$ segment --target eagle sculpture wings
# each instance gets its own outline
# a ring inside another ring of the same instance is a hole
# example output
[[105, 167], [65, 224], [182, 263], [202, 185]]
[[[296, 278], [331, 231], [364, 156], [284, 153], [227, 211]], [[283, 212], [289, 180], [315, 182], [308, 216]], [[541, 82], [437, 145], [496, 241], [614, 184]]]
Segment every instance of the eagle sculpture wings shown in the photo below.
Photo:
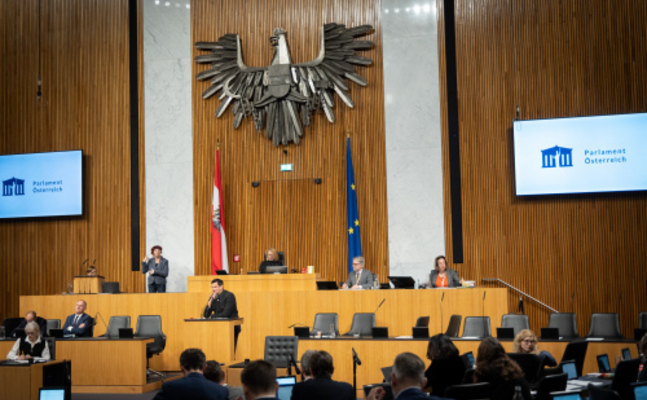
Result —
[[196, 78], [200, 81], [210, 79], [211, 85], [201, 94], [204, 100], [217, 94], [221, 101], [216, 112], [217, 119], [231, 106], [234, 117], [233, 125], [235, 129], [239, 127], [243, 119], [252, 116], [257, 132], [265, 129], [267, 138], [272, 140], [275, 146], [292, 142], [298, 144], [303, 134], [303, 126], [310, 127], [312, 114], [322, 109], [330, 123], [334, 123], [334, 94], [336, 93], [349, 108], [355, 106], [348, 93], [348, 81], [352, 81], [361, 86], [367, 86], [367, 81], [355, 72], [355, 65], [366, 66], [372, 64], [371, 59], [357, 55], [356, 51], [373, 48], [373, 42], [354, 39], [372, 32], [372, 26], [367, 25], [350, 28], [334, 23], [323, 25], [321, 49], [317, 58], [308, 62], [297, 64], [292, 63], [286, 39], [286, 32], [281, 28], [275, 28], [270, 41], [275, 50], [271, 63], [268, 67], [247, 67], [243, 61], [240, 37], [236, 34], [226, 34], [216, 42], [196, 42], [195, 47], [200, 50], [207, 50], [210, 54], [200, 55], [195, 58], [196, 63], [209, 63], [212, 67], [197, 74]]

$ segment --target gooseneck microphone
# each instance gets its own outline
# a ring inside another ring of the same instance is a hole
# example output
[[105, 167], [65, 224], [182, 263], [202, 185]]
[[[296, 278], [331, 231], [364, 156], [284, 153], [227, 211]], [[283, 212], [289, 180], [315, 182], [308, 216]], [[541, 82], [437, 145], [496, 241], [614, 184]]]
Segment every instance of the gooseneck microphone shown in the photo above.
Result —
[[443, 309], [442, 304], [444, 300], [445, 294], [445, 292], [443, 292], [441, 298], [440, 305], [440, 311], [441, 325], [440, 323], [441, 330], [442, 332], [443, 326]]
[[385, 302], [386, 298], [384, 298], [378, 306], [374, 313], [376, 313], [380, 308], [383, 304]]
[[357, 365], [361, 365], [362, 363], [358, 356], [357, 352], [355, 351], [354, 347], [352, 347], [353, 359], [353, 360]]
[[301, 371], [298, 366], [296, 362], [296, 361], [291, 353], [289, 355], [289, 363], [294, 366], [296, 374], [300, 375], [301, 373]]

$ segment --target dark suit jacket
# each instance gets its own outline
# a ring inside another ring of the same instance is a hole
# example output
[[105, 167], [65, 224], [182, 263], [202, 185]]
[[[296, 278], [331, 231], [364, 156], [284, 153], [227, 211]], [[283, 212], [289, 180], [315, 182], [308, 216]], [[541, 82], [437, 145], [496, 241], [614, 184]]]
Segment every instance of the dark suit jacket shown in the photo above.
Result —
[[369, 271], [365, 269], [362, 269], [358, 283], [357, 281], [357, 273], [354, 271], [349, 273], [349, 277], [346, 283], [348, 286], [350, 288], [356, 284], [359, 284], [362, 289], [368, 289], [373, 287], [374, 279], [374, 275]]
[[[64, 326], [63, 325], [64, 334], [74, 334], [78, 337], [91, 337], [91, 329], [92, 319], [88, 314], [83, 313], [80, 318], [76, 326], [73, 326], [74, 319], [76, 314], [73, 314], [67, 317]], [[86, 325], [82, 328], [78, 327], [82, 324]], [[72, 327], [72, 331], [68, 330], [68, 327]]]
[[[435, 396], [429, 396], [418, 388], [409, 388], [400, 392], [397, 397], [397, 400], [441, 400], [445, 398]], [[448, 400], [450, 399], [445, 399]]]
[[426, 371], [425, 376], [427, 379], [427, 388], [431, 387], [432, 391], [432, 394], [439, 396], [443, 395], [447, 387], [454, 385], [461, 384], [466, 370], [465, 365], [462, 359], [458, 354], [447, 358], [434, 360]]
[[333, 399], [338, 400], [355, 400], [355, 394], [353, 388], [349, 383], [333, 381], [331, 378], [325, 377], [317, 377], [317, 378], [299, 382], [293, 387], [291, 400], [329, 400]]
[[[47, 336], [48, 334], [47, 327], [47, 323], [45, 319], [37, 316], [34, 322], [37, 322], [39, 326], [41, 334], [41, 336]], [[23, 318], [19, 325], [12, 331], [10, 336], [12, 337], [16, 337], [16, 330], [19, 329], [25, 329], [27, 323], [28, 323], [26, 319]]]
[[203, 318], [239, 318], [238, 313], [235, 294], [223, 289], [222, 293], [211, 303], [211, 307], [205, 307]]
[[[448, 287], [456, 287], [461, 286], [459, 277], [457, 271], [453, 269], [449, 268], [446, 271], [446, 277], [448, 280]], [[430, 281], [431, 287], [436, 288], [436, 281], [438, 273], [435, 269], [432, 269], [430, 276]]]
[[142, 262], [142, 273], [147, 274], [150, 269], [155, 269], [155, 275], [148, 275], [147, 280], [148, 284], [166, 284], [166, 278], [169, 272], [169, 267], [168, 260], [163, 257], [161, 257], [159, 262], [157, 268], [155, 268], [155, 258], [153, 257], [146, 262]]
[[202, 374], [193, 372], [182, 378], [172, 381], [164, 383], [161, 389], [156, 395], [153, 400], [183, 400], [187, 399], [196, 400], [228, 400], [228, 392], [227, 388], [206, 379]]

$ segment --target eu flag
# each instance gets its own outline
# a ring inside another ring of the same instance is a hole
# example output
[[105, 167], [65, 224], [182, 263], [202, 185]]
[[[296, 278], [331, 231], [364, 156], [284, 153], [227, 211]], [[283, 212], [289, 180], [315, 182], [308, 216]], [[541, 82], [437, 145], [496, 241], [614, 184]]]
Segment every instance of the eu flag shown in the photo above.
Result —
[[356, 191], [351, 153], [350, 138], [347, 138], [347, 222], [348, 244], [348, 264], [349, 272], [352, 271], [352, 261], [354, 257], [362, 256], [361, 242], [360, 237], [360, 227], [358, 213]]

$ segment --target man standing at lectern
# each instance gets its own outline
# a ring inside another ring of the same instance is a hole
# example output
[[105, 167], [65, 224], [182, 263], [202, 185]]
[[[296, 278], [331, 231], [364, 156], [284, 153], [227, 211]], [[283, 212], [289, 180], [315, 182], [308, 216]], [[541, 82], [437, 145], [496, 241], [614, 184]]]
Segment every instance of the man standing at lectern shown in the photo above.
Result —
[[[215, 319], [219, 318], [230, 319], [235, 319], [239, 318], [236, 302], [236, 298], [234, 294], [224, 289], [224, 282], [220, 279], [216, 278], [211, 281], [211, 285], [212, 293], [204, 310], [203, 317]], [[238, 325], [234, 327], [235, 339], [235, 348], [236, 348], [238, 336], [242, 328]]]

